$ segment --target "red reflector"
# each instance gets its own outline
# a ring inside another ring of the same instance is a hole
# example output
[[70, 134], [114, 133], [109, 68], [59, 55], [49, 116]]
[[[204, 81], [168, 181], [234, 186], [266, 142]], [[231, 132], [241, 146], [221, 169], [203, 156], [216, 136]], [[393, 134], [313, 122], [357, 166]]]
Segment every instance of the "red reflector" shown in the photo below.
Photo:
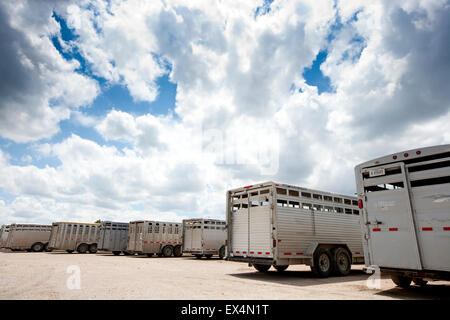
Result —
[[276, 247], [276, 243], [277, 243], [275, 239], [273, 239], [273, 247], [275, 248]]
[[361, 199], [359, 200], [358, 201], [358, 205], [361, 210], [363, 207], [363, 203]]
[[258, 252], [258, 254], [262, 254], [262, 252]]
[[443, 230], [446, 231], [450, 231], [450, 227], [443, 227]]
[[416, 151], [416, 154], [419, 155], [421, 154], [421, 151]]
[[251, 185], [243, 187], [244, 188], [249, 188], [253, 186], [254, 185]]
[[298, 255], [303, 255], [303, 253], [295, 253]]
[[389, 228], [389, 231], [398, 231], [398, 228]]
[[404, 157], [408, 157], [410, 155], [408, 153], [404, 153]]
[[374, 232], [381, 231], [381, 229], [379, 228], [374, 228], [373, 230]]
[[243, 254], [246, 254], [248, 252], [244, 251], [243, 250]]
[[393, 157], [394, 160], [398, 158], [397, 157], [395, 154]]
[[236, 251], [236, 253], [240, 253], [240, 251]]
[[355, 252], [355, 254], [360, 254], [360, 252]]
[[253, 250], [252, 252], [251, 250], [250, 254], [254, 254]]
[[269, 255], [270, 255], [270, 252], [267, 252], [264, 254]]
[[423, 227], [422, 230], [425, 231], [431, 231], [434, 229], [431, 227]]
[[291, 255], [291, 252], [285, 252], [284, 255]]

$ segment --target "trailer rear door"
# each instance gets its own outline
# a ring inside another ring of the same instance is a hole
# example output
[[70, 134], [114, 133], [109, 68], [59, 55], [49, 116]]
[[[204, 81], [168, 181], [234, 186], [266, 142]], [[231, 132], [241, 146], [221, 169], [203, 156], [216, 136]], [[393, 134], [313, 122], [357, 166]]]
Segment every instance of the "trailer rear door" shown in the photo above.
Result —
[[385, 267], [400, 268], [419, 270], [422, 269], [417, 238], [414, 218], [405, 167], [403, 162], [399, 162], [394, 164], [363, 169], [362, 174], [366, 204], [363, 211], [365, 216], [365, 231], [370, 249], [372, 264]]

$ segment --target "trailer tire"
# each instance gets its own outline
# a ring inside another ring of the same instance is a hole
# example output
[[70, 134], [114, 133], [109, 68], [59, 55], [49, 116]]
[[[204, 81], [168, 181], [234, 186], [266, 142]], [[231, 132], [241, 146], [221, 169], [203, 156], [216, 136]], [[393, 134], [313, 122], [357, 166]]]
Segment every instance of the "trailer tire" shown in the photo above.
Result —
[[391, 278], [394, 283], [399, 287], [403, 288], [407, 288], [410, 286], [412, 279], [407, 277], [401, 276], [392, 275]]
[[176, 257], [181, 257], [183, 253], [181, 245], [176, 245], [173, 250], [173, 255]]
[[211, 259], [213, 255], [211, 254], [207, 254], [205, 255], [206, 259]]
[[173, 247], [168, 245], [166, 246], [162, 249], [162, 253], [164, 257], [169, 257], [173, 255]]
[[202, 257], [202, 255], [201, 254], [197, 254], [194, 256], [198, 259], [201, 259]]
[[132, 253], [125, 251], [123, 251], [123, 253], [125, 256], [134, 255]]
[[283, 272], [287, 269], [289, 265], [273, 265], [274, 268], [279, 272]]
[[44, 251], [47, 252], [52, 252], [53, 249], [51, 249], [47, 246], [49, 246], [49, 243], [46, 243], [44, 246]]
[[424, 280], [421, 278], [416, 278], [418, 279], [413, 279], [414, 284], [418, 286], [423, 287], [427, 285], [428, 281]]
[[112, 251], [113, 255], [117, 256], [120, 255], [121, 252], [119, 251], [113, 251], [113, 253]]
[[225, 246], [221, 246], [219, 250], [219, 257], [220, 259], [224, 259], [225, 255]]
[[72, 254], [74, 251], [75, 250], [66, 250], [67, 253]]
[[267, 272], [270, 268], [271, 266], [270, 265], [258, 264], [253, 264], [253, 267], [259, 272]]
[[151, 257], [155, 254], [151, 253], [147, 253], [148, 258], [149, 257]]
[[335, 249], [333, 253], [334, 257], [333, 256], [334, 264], [334, 273], [339, 276], [346, 276], [350, 273], [351, 269], [351, 257], [347, 250], [345, 248], [339, 247]]
[[98, 244], [94, 243], [90, 245], [89, 246], [89, 252], [94, 254], [95, 253], [96, 253], [98, 249], [97, 250], [97, 245]]
[[38, 242], [34, 243], [31, 247], [31, 251], [34, 252], [42, 252], [44, 249], [44, 244], [40, 242]]
[[322, 248], [318, 247], [320, 248], [317, 248], [314, 254], [314, 267], [310, 267], [316, 275], [323, 278], [328, 277], [332, 274], [333, 270], [334, 260], [329, 250]]
[[87, 244], [83, 243], [79, 245], [77, 249], [77, 252], [81, 254], [85, 254], [88, 250], [89, 248]]

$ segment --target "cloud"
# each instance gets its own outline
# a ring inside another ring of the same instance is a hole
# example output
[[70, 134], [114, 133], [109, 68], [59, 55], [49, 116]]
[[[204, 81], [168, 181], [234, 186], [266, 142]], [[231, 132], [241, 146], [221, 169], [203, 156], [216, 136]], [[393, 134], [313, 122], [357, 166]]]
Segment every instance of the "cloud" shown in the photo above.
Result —
[[15, 142], [28, 142], [50, 137], [59, 131], [59, 121], [69, 118], [71, 109], [90, 104], [97, 95], [99, 91], [96, 81], [76, 72], [79, 63], [74, 60], [66, 61], [58, 52], [51, 42], [51, 37], [58, 36], [60, 27], [52, 17], [52, 10], [58, 6], [50, 2], [40, 5], [32, 1], [19, 4], [9, 1], [3, 1], [0, 7], [0, 33], [2, 58], [0, 64], [2, 75], [0, 82], [0, 135]]

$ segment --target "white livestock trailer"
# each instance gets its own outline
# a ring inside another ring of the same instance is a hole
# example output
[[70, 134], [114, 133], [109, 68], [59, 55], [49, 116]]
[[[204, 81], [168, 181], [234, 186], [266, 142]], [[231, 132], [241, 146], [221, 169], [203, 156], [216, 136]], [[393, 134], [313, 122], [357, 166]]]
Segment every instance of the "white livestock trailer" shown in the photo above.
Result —
[[6, 243], [10, 227], [10, 225], [2, 225], [2, 226], [0, 230], [0, 248], [4, 248], [6, 245]]
[[130, 227], [128, 237], [128, 242], [127, 251], [131, 253], [144, 254], [151, 256], [155, 255], [168, 257], [173, 255], [177, 257], [182, 256], [182, 223], [155, 221], [140, 220], [130, 222]]
[[102, 221], [100, 229], [100, 241], [98, 245], [98, 249], [101, 250], [111, 251], [115, 255], [119, 255], [122, 251], [126, 255], [128, 255], [127, 248], [128, 235], [129, 227], [129, 223], [118, 222], [106, 221]]
[[227, 260], [247, 262], [258, 270], [263, 272], [268, 271], [272, 264], [277, 271], [284, 271], [289, 265], [298, 264], [304, 264], [309, 265], [315, 274], [322, 277], [326, 277], [332, 274], [347, 275], [350, 271], [352, 263], [362, 263], [364, 259], [359, 221], [359, 214], [358, 203], [355, 197], [272, 182], [267, 182], [227, 191], [227, 227], [228, 231], [227, 250]]
[[203, 256], [210, 258], [214, 255], [218, 255], [222, 259], [225, 255], [225, 244], [227, 235], [225, 227], [225, 221], [213, 219], [198, 218], [196, 219], [189, 219], [183, 220], [183, 252], [192, 254], [199, 258]]
[[381, 274], [391, 275], [393, 281], [400, 287], [408, 287], [413, 280], [416, 285], [425, 285], [428, 280], [450, 280], [450, 145], [441, 145], [404, 151], [378, 158], [361, 164], [355, 167], [355, 175], [360, 206], [362, 208], [361, 221], [366, 267], [368, 274], [380, 269]]
[[49, 249], [65, 250], [69, 253], [73, 253], [75, 250], [79, 253], [84, 253], [88, 252], [93, 253], [97, 253], [98, 244], [100, 241], [100, 224], [94, 223], [63, 222], [62, 222], [54, 222], [52, 225], [52, 229], [49, 244]]
[[31, 224], [11, 224], [9, 229], [8, 236], [6, 242], [5, 247], [14, 251], [26, 250], [34, 252], [51, 251], [48, 248], [48, 244], [51, 231], [51, 225]]

